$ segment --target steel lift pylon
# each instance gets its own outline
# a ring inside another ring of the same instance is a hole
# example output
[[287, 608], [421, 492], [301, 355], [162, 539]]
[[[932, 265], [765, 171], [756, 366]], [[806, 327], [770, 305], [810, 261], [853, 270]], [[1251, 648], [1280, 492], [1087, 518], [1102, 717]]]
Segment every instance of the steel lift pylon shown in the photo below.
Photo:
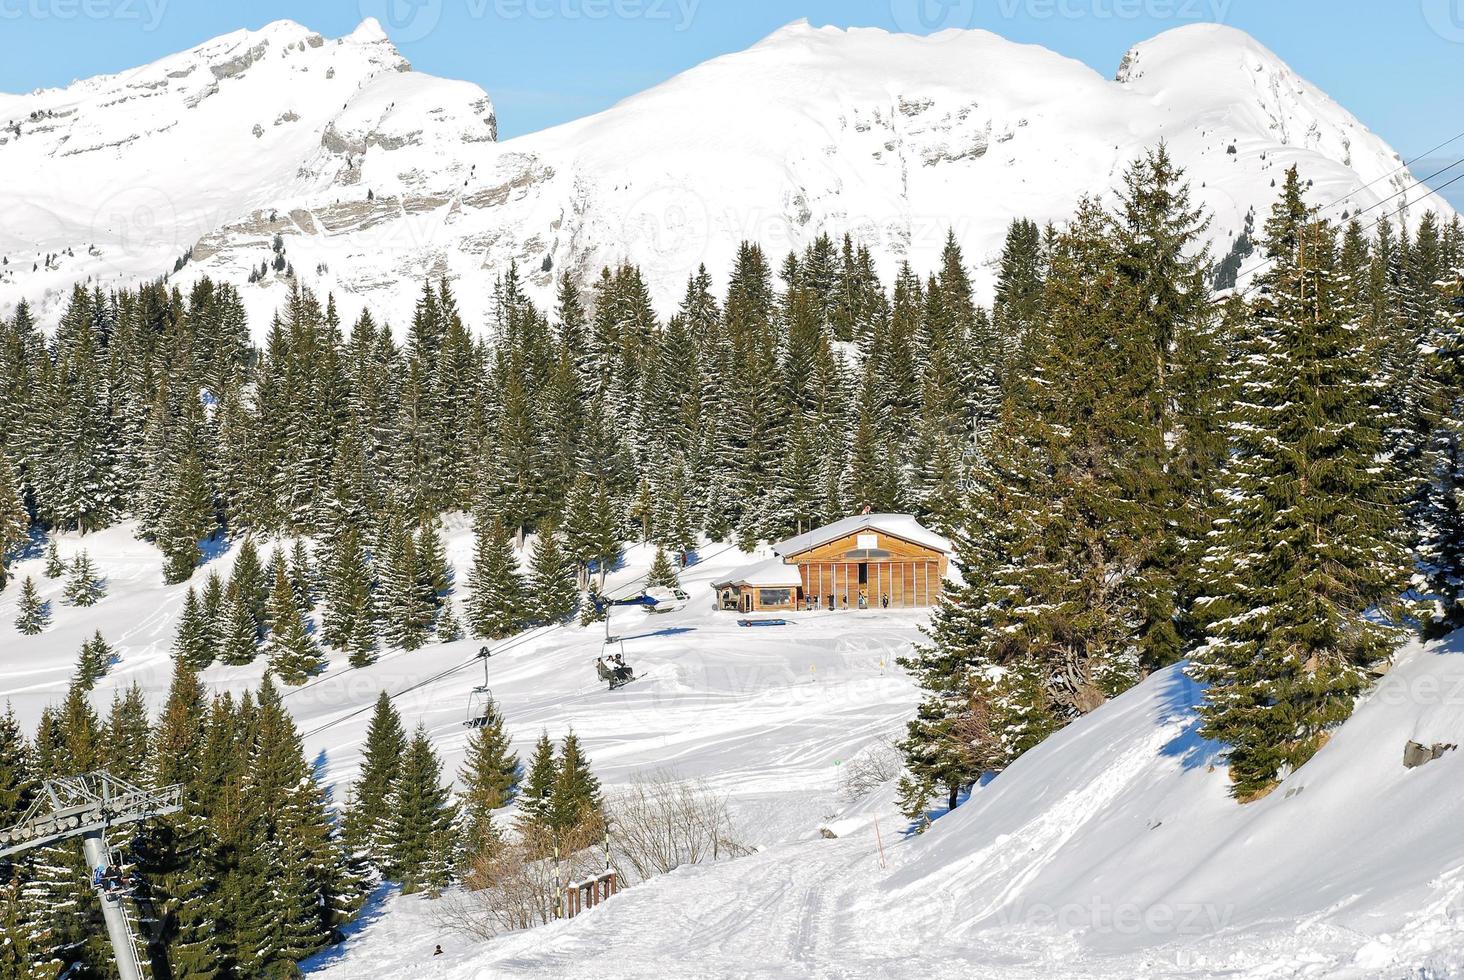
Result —
[[[41, 793], [18, 824], [0, 831], [0, 859], [52, 844], [80, 837], [89, 871], [110, 865], [110, 853], [105, 835], [109, 829], [141, 822], [181, 811], [182, 786], [176, 785], [154, 790], [139, 788], [104, 771], [83, 775], [45, 780]], [[145, 980], [136, 940], [122, 904], [122, 895], [109, 891], [105, 883], [93, 879], [121, 980]]]

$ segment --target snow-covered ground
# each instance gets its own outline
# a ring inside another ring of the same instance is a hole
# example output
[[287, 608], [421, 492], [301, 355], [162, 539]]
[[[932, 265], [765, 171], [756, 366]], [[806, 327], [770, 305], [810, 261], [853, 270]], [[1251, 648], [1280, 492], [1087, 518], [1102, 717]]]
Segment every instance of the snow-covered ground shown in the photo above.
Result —
[[[1164, 139], [1210, 215], [1216, 256], [1225, 254], [1251, 208], [1264, 217], [1285, 168], [1296, 164], [1333, 220], [1374, 206], [1415, 182], [1396, 153], [1348, 112], [1244, 32], [1212, 24], [1183, 26], [1135, 46], [1109, 76], [1036, 45], [1017, 44], [982, 30], [948, 31], [929, 37], [792, 23], [747, 50], [714, 59], [592, 117], [499, 143], [491, 98], [475, 85], [414, 72], [373, 20], [345, 37], [329, 40], [292, 21], [236, 32], [131, 71], [0, 99], [0, 212], [0, 315], [26, 297], [43, 323], [54, 323], [78, 280], [108, 285], [155, 279], [191, 249], [192, 261], [174, 278], [183, 288], [200, 273], [241, 285], [255, 331], [265, 331], [287, 288], [281, 276], [247, 284], [279, 235], [300, 280], [335, 297], [347, 322], [363, 308], [402, 331], [427, 276], [452, 279], [467, 323], [486, 330], [494, 279], [516, 261], [531, 293], [552, 307], [553, 284], [565, 270], [587, 283], [605, 266], [627, 259], [641, 266], [660, 312], [669, 315], [701, 262], [721, 286], [742, 240], [762, 243], [774, 262], [825, 232], [870, 246], [887, 282], [903, 259], [922, 272], [935, 268], [949, 229], [961, 240], [983, 301], [990, 299], [995, 262], [1011, 219], [1064, 222], [1085, 194], [1111, 201], [1126, 166]], [[1448, 205], [1417, 190], [1369, 213], [1369, 221], [1412, 201], [1411, 218]]]
[[[684, 579], [695, 600], [685, 611], [656, 616], [629, 609], [614, 614], [639, 680], [612, 695], [593, 676], [603, 627], [566, 627], [505, 644], [489, 662], [489, 678], [521, 755], [544, 728], [555, 736], [574, 726], [608, 788], [658, 767], [705, 778], [730, 799], [741, 837], [759, 852], [725, 864], [688, 868], [631, 889], [576, 920], [479, 944], [445, 930], [431, 901], [382, 894], [348, 943], [311, 963], [312, 975], [331, 978], [645, 977], [924, 977], [956, 970], [981, 977], [1443, 977], [1464, 975], [1464, 826], [1457, 809], [1464, 777], [1457, 750], [1412, 771], [1401, 765], [1405, 742], [1464, 744], [1464, 638], [1410, 649], [1319, 756], [1265, 799], [1243, 808], [1229, 801], [1215, 746], [1196, 736], [1196, 690], [1177, 668], [1161, 672], [1026, 755], [920, 837], [908, 835], [889, 783], [852, 802], [841, 791], [842, 764], [900, 731], [917, 695], [893, 658], [919, 637], [917, 613], [795, 614], [786, 628], [746, 629], [711, 608], [710, 579], [750, 556], [712, 544]], [[159, 704], [171, 670], [167, 650], [184, 586], [161, 587], [158, 555], [122, 529], [62, 541], [63, 556], [84, 544], [108, 578], [108, 597], [86, 611], [59, 603], [59, 581], [44, 580], [56, 619], [47, 634], [23, 638], [12, 630], [17, 585], [0, 592], [0, 692], [32, 727], [45, 703], [60, 698], [81, 642], [99, 627], [123, 657], [94, 695], [101, 710], [117, 686], [139, 681]], [[473, 658], [477, 642], [389, 654], [369, 670], [347, 671], [342, 663], [287, 699], [326, 780], [340, 796], [354, 773], [371, 703], [379, 690], [401, 691]], [[468, 691], [481, 677], [471, 666], [399, 699], [405, 724], [426, 723], [450, 768], [460, 762]], [[211, 687], [241, 690], [258, 681], [259, 669], [215, 668], [205, 675]], [[471, 538], [459, 518], [448, 523], [449, 554], [462, 574]], [[632, 549], [613, 582], [628, 587], [649, 561], [645, 549]], [[17, 569], [42, 581], [38, 558]]]
[[[915, 700], [914, 687], [893, 660], [918, 638], [919, 612], [794, 613], [787, 628], [739, 628], [735, 615], [714, 612], [711, 579], [748, 559], [735, 549], [713, 543], [683, 581], [695, 601], [682, 611], [655, 615], [631, 607], [613, 610], [613, 624], [638, 680], [613, 694], [597, 678], [594, 663], [605, 637], [604, 625], [543, 628], [492, 646], [487, 677], [524, 761], [542, 729], [557, 739], [573, 726], [607, 785], [627, 782], [635, 773], [660, 767], [702, 779], [732, 798], [750, 841], [770, 840], [815, 827], [837, 796], [839, 763], [867, 743], [898, 733]], [[120, 653], [120, 662], [99, 684], [92, 700], [104, 712], [114, 691], [137, 681], [157, 708], [167, 696], [174, 624], [189, 584], [163, 587], [159, 555], [124, 526], [82, 538], [61, 536], [63, 558], [84, 547], [107, 578], [107, 597], [90, 610], [71, 607], [61, 597], [65, 579], [43, 579], [40, 558], [15, 564], [16, 579], [0, 596], [0, 702], [10, 700], [27, 730], [33, 730], [43, 708], [64, 694], [81, 644], [98, 628]], [[407, 729], [425, 724], [450, 770], [457, 770], [466, 744], [470, 691], [484, 681], [477, 640], [387, 652], [371, 668], [351, 670], [339, 654], [324, 675], [285, 696], [324, 782], [343, 796], [359, 765], [359, 750], [377, 693], [411, 691], [395, 701]], [[21, 636], [13, 627], [20, 578], [33, 576], [54, 613], [51, 627], [38, 637]], [[211, 690], [241, 692], [259, 684], [263, 658], [247, 668], [213, 666], [202, 675]], [[460, 581], [471, 564], [472, 535], [465, 516], [449, 519], [444, 540]], [[634, 546], [607, 585], [610, 594], [631, 594], [653, 553]], [[230, 550], [194, 574], [194, 586], [214, 567], [226, 575], [235, 554]]]

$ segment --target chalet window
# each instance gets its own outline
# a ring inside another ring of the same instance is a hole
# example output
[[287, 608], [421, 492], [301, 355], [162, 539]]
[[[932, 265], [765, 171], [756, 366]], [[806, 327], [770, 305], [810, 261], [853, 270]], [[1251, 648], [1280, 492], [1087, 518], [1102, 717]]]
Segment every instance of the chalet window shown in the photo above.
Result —
[[785, 589], [760, 589], [760, 603], [767, 606], [792, 604], [792, 590], [784, 588]]

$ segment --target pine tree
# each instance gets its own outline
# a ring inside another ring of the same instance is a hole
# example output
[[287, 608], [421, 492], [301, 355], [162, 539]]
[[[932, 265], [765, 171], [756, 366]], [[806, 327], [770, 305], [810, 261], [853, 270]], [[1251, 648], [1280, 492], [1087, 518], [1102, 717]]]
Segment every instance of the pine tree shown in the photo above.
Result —
[[561, 546], [556, 527], [551, 521], [540, 527], [539, 538], [531, 561], [530, 576], [532, 598], [537, 604], [537, 615], [540, 620], [551, 623], [561, 621], [573, 612], [577, 597], [571, 560]]
[[295, 593], [297, 603], [302, 612], [308, 612], [315, 604], [315, 573], [310, 560], [309, 550], [303, 538], [296, 538], [292, 545], [288, 565], [288, 573], [291, 585]]
[[468, 624], [475, 636], [487, 639], [499, 639], [517, 633], [524, 623], [527, 598], [515, 555], [506, 529], [499, 519], [489, 517], [479, 521], [473, 567], [469, 580], [470, 595], [467, 604]]
[[83, 643], [79, 657], [74, 681], [87, 691], [93, 688], [96, 682], [110, 670], [115, 658], [115, 654], [102, 635], [100, 631], [96, 631], [91, 639]]
[[521, 833], [549, 829], [552, 819], [552, 798], [559, 775], [559, 764], [555, 754], [554, 746], [546, 731], [542, 733], [537, 743], [525, 778], [519, 790], [516, 812], [516, 824]]
[[206, 618], [203, 606], [194, 589], [190, 587], [186, 595], [179, 617], [172, 653], [174, 660], [187, 665], [191, 670], [200, 671], [207, 668], [214, 660], [216, 649], [211, 625]]
[[316, 646], [300, 610], [298, 596], [282, 565], [277, 571], [269, 605], [268, 615], [271, 626], [264, 647], [270, 671], [284, 683], [291, 686], [298, 686], [325, 668], [327, 662]]
[[36, 976], [38, 953], [24, 898], [25, 886], [19, 877], [6, 875], [0, 882], [0, 936], [6, 937], [0, 944], [0, 977], [21, 979]]
[[461, 819], [464, 862], [470, 866], [478, 858], [498, 845], [501, 837], [492, 817], [493, 812], [506, 806], [514, 800], [519, 780], [519, 760], [504, 729], [504, 719], [496, 704], [489, 703], [487, 711], [487, 723], [474, 731], [470, 737], [464, 763], [458, 774], [459, 792], [459, 811]]
[[382, 867], [387, 861], [387, 842], [386, 835], [388, 804], [401, 771], [407, 740], [398, 714], [388, 694], [384, 691], [379, 694], [365, 738], [362, 767], [354, 788], [353, 804], [346, 812], [343, 829], [347, 843], [354, 850], [365, 855]]
[[393, 788], [389, 804], [390, 822], [385, 832], [388, 860], [386, 874], [401, 883], [407, 894], [425, 890], [435, 894], [450, 883], [456, 848], [456, 812], [449, 787], [442, 784], [442, 767], [424, 727], [419, 726], [402, 757], [400, 774]]
[[27, 810], [39, 788], [39, 774], [36, 770], [32, 750], [28, 745], [12, 707], [7, 704], [6, 711], [0, 715], [0, 825], [8, 827], [17, 823]]
[[232, 666], [244, 666], [253, 662], [259, 651], [259, 640], [256, 621], [242, 595], [231, 585], [227, 591], [219, 620], [215, 623], [214, 632], [217, 639], [217, 658], [221, 663]]
[[424, 643], [436, 611], [435, 594], [426, 581], [415, 538], [405, 526], [401, 515], [389, 515], [382, 526], [379, 554], [384, 569], [381, 579], [380, 605], [385, 639], [390, 644], [409, 650], [417, 649]]
[[242, 847], [237, 880], [236, 932], [233, 943], [239, 970], [247, 975], [271, 975], [324, 948], [329, 939], [341, 890], [348, 887], [344, 855], [332, 836], [324, 795], [311, 776], [295, 726], [268, 674], [259, 691], [249, 763], [242, 782]]
[[1452, 315], [1439, 315], [1436, 332], [1428, 340], [1431, 351], [1424, 365], [1429, 397], [1425, 409], [1428, 426], [1428, 439], [1423, 464], [1427, 477], [1414, 510], [1418, 570], [1414, 579], [1433, 600], [1426, 612], [1425, 638], [1440, 637], [1464, 625], [1464, 401], [1459, 392], [1464, 389], [1464, 270], [1456, 272], [1446, 291]]
[[592, 773], [577, 736], [571, 730], [563, 740], [558, 768], [548, 806], [548, 821], [555, 831], [564, 834], [601, 819], [602, 800], [599, 781]]
[[105, 727], [104, 763], [107, 770], [113, 775], [136, 784], [144, 783], [151, 768], [151, 753], [148, 711], [141, 687], [134, 682], [124, 693], [120, 691], [115, 693]]
[[345, 649], [360, 630], [362, 621], [369, 621], [373, 618], [372, 597], [372, 575], [358, 531], [354, 526], [348, 526], [338, 534], [333, 543], [333, 554], [327, 570], [322, 635], [324, 642], [337, 649]]
[[8, 579], [7, 571], [10, 554], [26, 541], [30, 523], [30, 516], [26, 507], [20, 484], [4, 449], [0, 445], [0, 588], [4, 587]]
[[1233, 794], [1243, 802], [1265, 794], [1284, 774], [1302, 765], [1349, 714], [1375, 666], [1389, 658], [1399, 638], [1395, 629], [1369, 615], [1370, 609], [1391, 607], [1401, 593], [1407, 559], [1400, 544], [1402, 515], [1392, 474], [1378, 464], [1383, 445], [1376, 381], [1337, 271], [1334, 231], [1303, 200], [1301, 183], [1293, 167], [1266, 227], [1266, 250], [1274, 265], [1265, 277], [1268, 292], [1255, 306], [1254, 323], [1241, 351], [1241, 394], [1231, 421], [1232, 454], [1223, 474], [1221, 494], [1229, 503], [1204, 560], [1207, 599], [1199, 604], [1208, 640], [1193, 656], [1192, 674], [1206, 684], [1202, 734], [1228, 744]]
[[71, 604], [82, 607], [92, 606], [105, 595], [105, 582], [97, 577], [88, 553], [82, 550], [75, 558], [71, 567], [71, 573], [64, 590], [65, 597]]
[[444, 604], [438, 618], [436, 629], [438, 639], [444, 643], [450, 643], [462, 640], [464, 636], [463, 628], [453, 609], [453, 603], [449, 600], [444, 602]]
[[379, 638], [375, 621], [369, 616], [360, 616], [357, 621], [355, 629], [348, 642], [349, 664], [355, 668], [365, 667], [375, 662], [379, 647]]
[[651, 565], [647, 574], [647, 588], [653, 588], [658, 587], [672, 589], [676, 589], [680, 587], [679, 577], [675, 568], [665, 550], [658, 547]]
[[229, 588], [240, 600], [251, 617], [256, 634], [261, 636], [267, 622], [267, 607], [272, 579], [267, 576], [252, 537], [246, 536], [239, 546], [229, 581]]
[[27, 576], [22, 585], [18, 601], [18, 613], [16, 623], [17, 630], [26, 635], [36, 635], [42, 632], [50, 621], [50, 613], [49, 602], [41, 599], [32, 578]]
[[165, 511], [157, 537], [158, 546], [165, 556], [164, 581], [169, 584], [186, 581], [191, 575], [199, 557], [198, 541], [212, 535], [217, 528], [215, 504], [207, 484], [202, 462], [195, 453], [187, 453], [175, 466]]
[[53, 537], [48, 544], [45, 556], [44, 574], [47, 578], [56, 579], [66, 574], [66, 565], [61, 559], [56, 541]]

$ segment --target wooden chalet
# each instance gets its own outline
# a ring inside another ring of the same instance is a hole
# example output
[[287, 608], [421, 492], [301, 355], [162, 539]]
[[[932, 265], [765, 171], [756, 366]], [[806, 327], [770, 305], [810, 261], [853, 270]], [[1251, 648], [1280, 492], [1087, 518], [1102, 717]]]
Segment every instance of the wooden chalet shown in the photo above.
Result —
[[742, 612], [809, 609], [908, 608], [933, 605], [939, 595], [948, 567], [951, 549], [950, 541], [919, 524], [912, 516], [894, 514], [865, 514], [848, 518], [773, 545], [777, 557], [734, 571], [725, 580], [714, 583], [720, 608]]

